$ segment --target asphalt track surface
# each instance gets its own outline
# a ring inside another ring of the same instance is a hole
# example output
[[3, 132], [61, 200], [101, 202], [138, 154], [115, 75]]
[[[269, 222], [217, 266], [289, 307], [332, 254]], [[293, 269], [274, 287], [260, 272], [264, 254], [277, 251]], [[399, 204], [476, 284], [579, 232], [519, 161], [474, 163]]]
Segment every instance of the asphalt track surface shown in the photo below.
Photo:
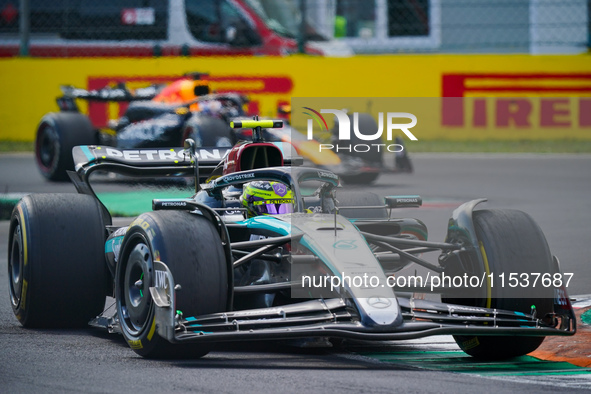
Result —
[[[217, 392], [394, 392], [424, 393], [521, 392], [529, 393], [590, 391], [591, 387], [590, 375], [536, 375], [525, 378], [500, 375], [483, 377], [478, 373], [459, 373], [421, 368], [419, 355], [410, 363], [391, 355], [386, 363], [366, 356], [376, 347], [359, 345], [335, 349], [300, 349], [284, 343], [259, 343], [227, 345], [198, 360], [149, 361], [136, 356], [119, 336], [92, 329], [76, 330], [30, 330], [21, 328], [12, 314], [8, 297], [6, 264], [8, 231], [6, 222], [0, 222], [0, 293], [6, 296], [0, 300], [0, 392]], [[421, 194], [425, 201], [424, 208], [399, 211], [394, 214], [415, 217], [425, 221], [430, 231], [430, 240], [441, 241], [445, 235], [447, 220], [454, 207], [473, 198], [488, 197], [489, 201], [483, 208], [510, 208], [524, 210], [534, 217], [544, 231], [552, 252], [560, 258], [563, 271], [575, 274], [568, 290], [571, 295], [591, 293], [591, 238], [588, 225], [591, 217], [591, 156], [553, 155], [423, 155], [414, 155], [415, 174], [382, 175], [374, 185], [365, 189], [381, 195]], [[37, 172], [31, 155], [0, 155], [0, 193], [15, 192], [74, 192], [72, 185], [46, 183]], [[413, 349], [417, 352], [453, 350], [453, 345], [431, 338], [418, 344], [385, 344], [380, 350], [388, 349], [393, 355]]]

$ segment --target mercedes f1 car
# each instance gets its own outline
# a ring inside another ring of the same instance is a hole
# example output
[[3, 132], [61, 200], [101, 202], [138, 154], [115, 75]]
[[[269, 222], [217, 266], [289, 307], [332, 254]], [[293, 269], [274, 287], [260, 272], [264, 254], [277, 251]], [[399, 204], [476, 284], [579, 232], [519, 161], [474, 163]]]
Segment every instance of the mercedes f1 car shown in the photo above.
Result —
[[[575, 334], [575, 317], [563, 284], [552, 280], [523, 292], [491, 281], [501, 273], [544, 273], [554, 278], [561, 275], [558, 261], [550, 252], [542, 231], [526, 213], [510, 210], [474, 210], [484, 199], [467, 202], [452, 213], [445, 242], [428, 241], [428, 230], [419, 219], [392, 217], [393, 208], [418, 207], [422, 202], [419, 196], [392, 196], [382, 199], [372, 194], [348, 194], [339, 187], [339, 177], [332, 172], [299, 166], [300, 160], [283, 152], [276, 145], [260, 140], [261, 128], [279, 127], [279, 122], [252, 120], [233, 127], [253, 127], [254, 141], [233, 147], [222, 163], [211, 159], [188, 138], [185, 148], [120, 150], [103, 146], [80, 146], [73, 149], [76, 171], [69, 174], [80, 194], [35, 194], [24, 197], [13, 211], [10, 223], [8, 271], [12, 309], [24, 327], [69, 327], [89, 324], [121, 333], [133, 351], [144, 357], [201, 357], [218, 342], [313, 338], [336, 338], [370, 340], [401, 340], [451, 333], [465, 353], [485, 359], [500, 359], [526, 354], [536, 349], [546, 336]], [[127, 226], [113, 226], [111, 216], [97, 198], [88, 179], [94, 171], [114, 171], [135, 176], [182, 176], [195, 178], [196, 193], [184, 199], [153, 200], [153, 211], [141, 214]], [[466, 275], [483, 279], [478, 287], [463, 288], [423, 286], [395, 281], [402, 269], [414, 264], [428, 269], [431, 284], [445, 277], [461, 278]], [[414, 292], [427, 293], [441, 293], [441, 301], [419, 299]], [[350, 276], [377, 278], [368, 285], [344, 280]], [[431, 252], [439, 253], [436, 264], [422, 256]], [[106, 296], [114, 297], [115, 308], [104, 308]], [[198, 185], [203, 173], [211, 174], [209, 183]]]

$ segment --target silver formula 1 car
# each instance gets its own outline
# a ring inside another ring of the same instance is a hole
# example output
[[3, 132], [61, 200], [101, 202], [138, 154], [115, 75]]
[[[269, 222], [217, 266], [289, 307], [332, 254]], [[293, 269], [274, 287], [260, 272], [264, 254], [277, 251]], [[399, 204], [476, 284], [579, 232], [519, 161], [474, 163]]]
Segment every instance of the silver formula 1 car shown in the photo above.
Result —
[[[392, 196], [382, 199], [372, 194], [351, 194], [339, 187], [339, 177], [330, 171], [295, 166], [300, 161], [275, 145], [260, 140], [260, 128], [279, 126], [279, 122], [253, 120], [233, 127], [253, 127], [254, 141], [231, 148], [222, 161], [199, 149], [188, 139], [185, 148], [120, 150], [98, 146], [80, 146], [73, 149], [76, 171], [69, 174], [80, 194], [43, 194], [26, 196], [16, 207], [11, 217], [8, 264], [11, 302], [17, 319], [26, 327], [69, 327], [90, 324], [121, 333], [134, 351], [145, 357], [200, 357], [210, 351], [216, 342], [304, 338], [337, 338], [371, 340], [400, 340], [451, 333], [465, 353], [485, 359], [500, 359], [526, 354], [536, 349], [547, 335], [574, 335], [575, 320], [557, 259], [550, 252], [541, 230], [526, 213], [510, 210], [474, 210], [483, 200], [468, 201], [452, 213], [445, 242], [427, 241], [427, 227], [419, 220], [392, 216], [392, 209], [420, 206], [419, 196]], [[153, 200], [153, 211], [139, 215], [129, 226], [113, 226], [110, 214], [98, 200], [88, 180], [96, 170], [143, 176], [178, 176], [195, 178], [196, 192], [187, 198]], [[537, 286], [518, 289], [499, 283], [500, 276], [540, 274]], [[424, 282], [401, 281], [403, 269], [415, 264], [429, 270]], [[415, 293], [433, 293], [437, 300], [418, 299]], [[113, 297], [115, 307], [104, 309], [106, 296]], [[439, 257], [434, 263], [423, 256], [435, 252]], [[258, 197], [247, 195], [251, 187], [258, 187]], [[201, 186], [198, 180], [206, 174], [210, 180]], [[461, 287], [455, 279], [470, 278]]]

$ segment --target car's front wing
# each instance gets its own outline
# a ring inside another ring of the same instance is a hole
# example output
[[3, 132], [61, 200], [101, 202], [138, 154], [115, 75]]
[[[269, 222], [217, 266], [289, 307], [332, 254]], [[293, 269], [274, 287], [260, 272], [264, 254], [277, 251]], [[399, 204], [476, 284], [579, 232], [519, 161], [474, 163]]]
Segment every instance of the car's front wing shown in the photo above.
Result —
[[168, 268], [163, 262], [155, 262], [155, 270], [165, 273], [157, 287], [149, 287], [156, 307], [156, 329], [159, 335], [174, 343], [203, 341], [208, 342], [279, 339], [310, 337], [335, 337], [368, 340], [402, 340], [420, 338], [425, 336], [450, 334], [457, 335], [534, 336], [573, 335], [577, 329], [573, 313], [551, 316], [554, 325], [547, 324], [548, 317], [488, 308], [472, 307], [398, 297], [404, 322], [396, 326], [364, 326], [359, 320], [353, 304], [343, 299], [311, 300], [277, 307], [226, 312], [194, 317], [186, 317], [174, 309], [174, 281]]

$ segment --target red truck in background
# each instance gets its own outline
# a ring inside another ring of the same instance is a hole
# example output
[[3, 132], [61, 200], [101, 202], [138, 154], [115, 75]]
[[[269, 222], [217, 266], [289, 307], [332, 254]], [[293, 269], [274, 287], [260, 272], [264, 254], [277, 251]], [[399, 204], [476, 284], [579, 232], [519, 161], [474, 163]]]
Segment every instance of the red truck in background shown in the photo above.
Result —
[[[271, 55], [280, 56], [297, 52], [301, 15], [295, 1], [288, 0], [145, 0], [141, 2], [130, 0], [107, 0], [98, 2], [90, 0], [80, 0], [74, 3], [61, 0], [49, 1], [41, 0], [30, 0], [30, 35], [29, 54], [36, 57], [84, 57], [107, 56], [145, 57], [160, 56]], [[0, 0], [0, 57], [10, 57], [19, 55], [19, 0]], [[325, 38], [307, 24], [305, 51], [310, 54], [330, 56], [347, 56], [352, 54], [351, 49], [341, 42]]]

